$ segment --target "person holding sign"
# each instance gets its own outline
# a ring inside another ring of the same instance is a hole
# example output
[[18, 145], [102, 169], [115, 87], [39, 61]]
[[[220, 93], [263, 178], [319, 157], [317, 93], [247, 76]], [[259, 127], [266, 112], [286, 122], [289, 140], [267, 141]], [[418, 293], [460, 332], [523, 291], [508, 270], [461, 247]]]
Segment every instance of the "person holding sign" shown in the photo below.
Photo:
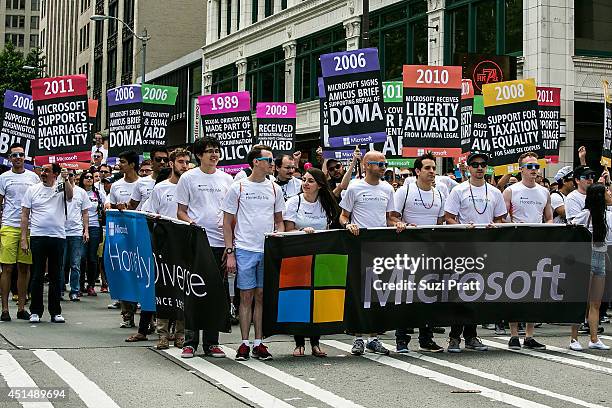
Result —
[[[380, 181], [387, 167], [386, 157], [378, 151], [369, 151], [364, 156], [365, 178], [351, 182], [340, 204], [342, 211], [340, 218], [340, 224], [355, 236], [359, 235], [359, 229], [392, 226], [396, 228], [398, 233], [406, 229], [406, 224], [395, 215], [394, 192], [393, 187], [388, 183]], [[376, 334], [371, 334], [366, 345], [361, 334], [356, 333], [351, 353], [358, 356], [363, 354], [366, 348], [371, 352], [388, 356], [389, 350], [385, 348], [379, 340]]]
[[[494, 223], [502, 223], [507, 212], [501, 191], [485, 182], [485, 173], [489, 157], [481, 153], [473, 153], [468, 158], [467, 163], [471, 170], [469, 179], [455, 187], [448, 196], [445, 205], [445, 219], [448, 224], [484, 224], [490, 226]], [[457, 353], [461, 352], [460, 343], [460, 337], [463, 333], [466, 349], [481, 351], [489, 350], [477, 337], [477, 324], [467, 324], [465, 325], [452, 325], [449, 335], [449, 341], [448, 352]]]

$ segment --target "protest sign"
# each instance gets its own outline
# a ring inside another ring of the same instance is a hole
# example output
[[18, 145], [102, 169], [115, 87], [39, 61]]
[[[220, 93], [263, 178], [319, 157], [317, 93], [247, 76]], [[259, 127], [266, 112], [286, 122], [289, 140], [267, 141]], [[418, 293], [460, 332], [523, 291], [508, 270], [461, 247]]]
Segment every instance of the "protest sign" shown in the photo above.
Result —
[[604, 133], [602, 155], [601, 160], [601, 164], [607, 168], [611, 167], [612, 161], [612, 154], [611, 150], [612, 140], [612, 96], [609, 91], [608, 85], [608, 81], [604, 81], [603, 85], [604, 95]]
[[31, 81], [34, 115], [36, 119], [36, 142], [34, 146], [34, 155], [38, 156], [66, 154], [72, 154], [76, 152], [89, 152], [92, 144], [92, 139], [89, 130], [89, 123], [87, 89], [87, 78], [83, 75], [72, 75], [59, 77], [35, 79]]
[[138, 153], [145, 152], [149, 152], [155, 148], [162, 148], [166, 146], [168, 142], [167, 128], [169, 124], [170, 116], [174, 109], [178, 93], [178, 88], [169, 86], [142, 84], [142, 145], [135, 149]]
[[99, 105], [99, 101], [96, 99], [88, 99], [88, 107], [89, 127], [89, 131], [93, 138], [95, 131], [97, 127], [97, 118]]
[[143, 142], [142, 133], [142, 89], [140, 85], [125, 85], [107, 90], [108, 125], [109, 131], [109, 156], [114, 157], [118, 156], [122, 152], [128, 150], [139, 149]]
[[461, 90], [461, 150], [462, 154], [469, 153], [471, 146], [471, 141], [473, 126], [472, 121], [474, 106], [474, 90], [471, 79], [462, 79]]
[[25, 161], [29, 162], [33, 162], [33, 148], [35, 141], [36, 129], [33, 111], [33, 104], [32, 97], [29, 95], [10, 90], [6, 90], [4, 96], [4, 106], [2, 124], [0, 132], [0, 156], [8, 156], [10, 146], [14, 143], [21, 143], [24, 147], [25, 157]]
[[404, 122], [403, 157], [416, 157], [428, 151], [439, 157], [458, 157], [461, 153], [461, 76], [461, 67], [453, 66], [428, 66], [405, 65], [403, 69], [404, 103]]
[[250, 92], [243, 91], [199, 96], [198, 101], [202, 118], [202, 135], [217, 138], [221, 145], [220, 169], [230, 174], [237, 174], [241, 169], [249, 167], [245, 160], [254, 142], [253, 128], [250, 107]]
[[320, 59], [325, 89], [325, 93], [329, 115], [328, 129], [329, 133], [329, 143], [331, 147], [353, 146], [368, 143], [384, 142], [387, 137], [385, 127], [382, 87], [377, 49], [369, 48], [321, 55]]
[[538, 101], [540, 129], [545, 158], [553, 163], [558, 163], [559, 159], [559, 148], [561, 120], [560, 115], [561, 93], [561, 88], [540, 87], [536, 87]]
[[543, 146], [540, 131], [537, 96], [535, 81], [531, 79], [524, 79], [483, 85], [483, 97], [489, 137], [491, 144], [491, 164], [495, 166], [495, 175], [501, 175], [511, 173], [516, 171], [519, 156], [523, 153], [531, 151], [543, 157]]
[[387, 136], [386, 141], [382, 142], [369, 144], [369, 150], [376, 150], [384, 154], [390, 167], [406, 167], [408, 160], [402, 157], [403, 139], [403, 86], [401, 81], [390, 81], [388, 82], [383, 82], [383, 96], [385, 116], [385, 123]]
[[274, 157], [283, 154], [291, 154], [295, 149], [296, 117], [296, 105], [293, 103], [265, 102], [256, 104], [257, 130], [257, 144], [263, 144], [271, 147]]
[[327, 100], [325, 94], [325, 87], [324, 82], [322, 77], [318, 77], [318, 82], [319, 108], [320, 116], [320, 142], [322, 147], [326, 148], [330, 147], [329, 142], [329, 114]]
[[491, 144], [489, 138], [483, 100], [482, 95], [476, 95], [473, 100], [472, 131], [470, 139], [470, 144], [469, 153], [483, 153], [490, 157], [491, 157]]

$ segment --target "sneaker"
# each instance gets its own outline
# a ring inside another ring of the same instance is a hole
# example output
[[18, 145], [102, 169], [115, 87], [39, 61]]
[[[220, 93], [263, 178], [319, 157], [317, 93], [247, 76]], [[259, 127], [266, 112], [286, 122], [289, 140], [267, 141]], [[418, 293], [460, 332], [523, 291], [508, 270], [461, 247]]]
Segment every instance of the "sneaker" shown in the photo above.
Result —
[[181, 353], [181, 358], [193, 358], [195, 353], [195, 351], [193, 347], [189, 346], [184, 346]]
[[572, 339], [570, 343], [569, 348], [574, 351], [582, 351], [583, 349], [583, 348], [579, 341], [575, 339]]
[[364, 354], [365, 346], [363, 339], [355, 339], [351, 350], [351, 354], [357, 356], [363, 355]]
[[169, 340], [165, 337], [160, 337], [156, 346], [156, 347], [158, 350], [162, 350], [169, 349]]
[[10, 316], [9, 311], [2, 311], [1, 315], [0, 316], [0, 321], [4, 321], [7, 322], [11, 321], [11, 317]]
[[127, 320], [123, 320], [120, 326], [120, 328], [134, 328], [135, 326], [135, 324], [133, 320], [129, 320], [129, 319]]
[[29, 320], [30, 323], [39, 323], [40, 321], [40, 317], [36, 314], [31, 314]]
[[373, 353], [384, 355], [389, 355], [390, 351], [384, 347], [377, 337], [373, 339], [374, 340], [368, 342], [366, 346], [366, 350]]
[[579, 325], [578, 332], [580, 334], [589, 334], [590, 330], [589, 328], [589, 324], [586, 322]]
[[479, 338], [475, 337], [465, 341], [465, 348], [468, 349], [478, 351], [488, 351], [488, 347], [483, 344]]
[[419, 351], [426, 352], [430, 352], [435, 353], [444, 351], [443, 347], [440, 346], [436, 344], [433, 340], [430, 340], [426, 343], [420, 344], [419, 347]]
[[609, 324], [610, 322], [610, 317], [609, 317], [606, 315], [604, 316], [600, 319], [600, 324]]
[[65, 319], [64, 318], [61, 314], [57, 314], [57, 315], [52, 316], [50, 321], [53, 323], [65, 323]]
[[245, 361], [249, 359], [250, 355], [250, 348], [247, 344], [242, 343], [238, 349], [236, 355], [235, 359], [238, 361]]
[[97, 294], [94, 287], [93, 286], [89, 286], [87, 289], [87, 296], [97, 296]]
[[206, 347], [204, 350], [205, 356], [216, 358], [224, 358], [227, 356], [226, 355], [221, 348], [217, 345], [213, 345], [213, 346]]
[[184, 337], [176, 337], [174, 341], [174, 346], [182, 349], [184, 345], [185, 340]]
[[505, 335], [506, 333], [506, 331], [503, 324], [499, 323], [498, 322], [495, 326], [495, 334], [498, 335]]
[[107, 308], [110, 309], [119, 309], [120, 307], [120, 302], [118, 301], [114, 301], [114, 302], [108, 305]]
[[520, 350], [521, 348], [521, 346], [520, 341], [518, 336], [515, 336], [511, 337], [508, 343], [508, 348], [512, 350]]
[[107, 293], [109, 292], [108, 287], [109, 286], [103, 285], [105, 286], [101, 286], [100, 292], [103, 293]]
[[591, 341], [590, 340], [588, 346], [589, 348], [589, 349], [608, 350], [610, 350], [610, 346], [605, 345], [599, 338], [598, 341], [594, 343]]
[[71, 293], [69, 297], [71, 302], [76, 302], [80, 301], [80, 299], [77, 293]]
[[258, 359], [263, 361], [272, 359], [272, 355], [268, 352], [268, 348], [263, 343], [258, 346], [253, 347], [251, 354], [254, 358]]
[[545, 350], [546, 346], [545, 345], [538, 342], [535, 339], [531, 338], [525, 338], [523, 342], [523, 347], [528, 349], [537, 350]]
[[396, 340], [396, 352], [399, 353], [408, 353], [409, 351], [408, 344], [409, 340], [403, 340], [399, 339], [401, 340]]
[[526, 333], [525, 329], [525, 325], [522, 323], [518, 323], [518, 334], [521, 335], [525, 335]]
[[22, 310], [17, 312], [17, 318], [21, 320], [29, 320], [30, 318], [30, 313], [25, 310]]
[[447, 352], [452, 353], [460, 353], [461, 351], [460, 344], [461, 340], [457, 338], [449, 338], [449, 344], [447, 348]]

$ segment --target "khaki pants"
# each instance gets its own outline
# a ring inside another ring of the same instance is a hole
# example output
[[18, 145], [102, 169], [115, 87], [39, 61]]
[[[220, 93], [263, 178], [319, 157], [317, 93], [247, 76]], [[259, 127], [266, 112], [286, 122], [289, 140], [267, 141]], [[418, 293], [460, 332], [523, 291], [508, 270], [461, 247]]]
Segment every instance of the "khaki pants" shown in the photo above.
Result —
[[[157, 318], [157, 330], [160, 338], [168, 338], [169, 334], [169, 319], [161, 319]], [[175, 334], [176, 338], [185, 338], [185, 329], [184, 320], [176, 320], [176, 329]]]

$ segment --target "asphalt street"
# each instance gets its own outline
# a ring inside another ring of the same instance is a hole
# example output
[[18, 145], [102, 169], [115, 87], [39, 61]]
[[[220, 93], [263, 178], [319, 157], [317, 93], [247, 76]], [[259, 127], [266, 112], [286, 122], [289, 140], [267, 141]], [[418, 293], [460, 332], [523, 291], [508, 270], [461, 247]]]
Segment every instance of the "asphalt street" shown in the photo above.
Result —
[[[612, 407], [612, 352], [574, 352], [567, 349], [569, 326], [544, 325], [537, 331], [537, 339], [549, 346], [546, 351], [511, 351], [506, 348], [507, 339], [479, 327], [479, 335], [490, 348], [488, 352], [465, 351], [459, 354], [438, 353], [432, 354], [419, 353], [415, 334], [409, 354], [350, 356], [352, 338], [347, 335], [325, 336], [321, 345], [328, 354], [328, 358], [292, 357], [293, 341], [289, 336], [276, 336], [266, 341], [275, 359], [268, 361], [235, 362], [233, 354], [241, 339], [236, 325], [231, 334], [221, 334], [221, 343], [229, 357], [222, 359], [202, 358], [200, 349], [194, 359], [181, 359], [177, 347], [162, 352], [155, 349], [157, 335], [150, 335], [148, 342], [126, 343], [124, 339], [137, 330], [118, 328], [121, 320], [118, 310], [107, 310], [110, 298], [106, 293], [95, 297], [84, 297], [79, 303], [63, 302], [65, 324], [51, 324], [48, 315], [37, 325], [15, 319], [16, 305], [11, 304], [12, 322], [0, 322], [0, 407], [133, 407], [156, 406], [209, 407], [263, 406], [268, 407], [474, 407], [573, 407]], [[57, 388], [64, 391], [65, 397], [31, 404], [7, 398], [9, 387]], [[394, 347], [393, 331], [380, 337], [388, 347]], [[611, 337], [602, 336], [603, 341], [612, 346], [612, 325], [606, 323], [605, 328]], [[446, 346], [446, 335], [435, 334], [438, 344]], [[581, 341], [585, 347], [589, 339], [583, 335]]]

